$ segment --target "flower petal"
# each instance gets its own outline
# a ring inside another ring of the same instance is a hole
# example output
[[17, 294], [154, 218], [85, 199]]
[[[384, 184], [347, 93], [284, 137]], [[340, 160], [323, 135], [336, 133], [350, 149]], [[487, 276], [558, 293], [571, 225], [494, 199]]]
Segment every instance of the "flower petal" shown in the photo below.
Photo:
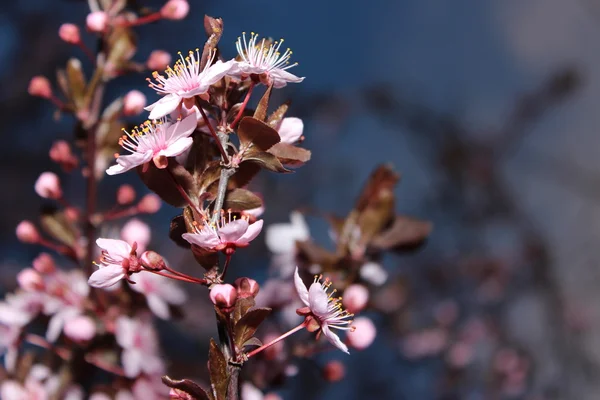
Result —
[[122, 353], [122, 362], [124, 369], [125, 375], [130, 378], [134, 378], [138, 376], [141, 372], [144, 361], [142, 352], [136, 349], [125, 349]]
[[312, 312], [318, 317], [326, 317], [328, 314], [328, 307], [329, 297], [319, 282], [315, 282], [310, 286], [309, 291], [309, 306]]
[[291, 224], [283, 223], [272, 224], [267, 227], [265, 240], [267, 246], [272, 253], [278, 254], [291, 253], [295, 251], [296, 247], [296, 241], [304, 241], [310, 238], [308, 227], [301, 213], [295, 211], [290, 214]]
[[302, 136], [304, 127], [303, 122], [300, 118], [292, 117], [288, 117], [283, 119], [279, 128], [278, 131], [282, 143], [286, 143], [290, 144], [294, 143]]
[[193, 133], [197, 126], [197, 117], [195, 112], [191, 112], [188, 116], [184, 118], [169, 125], [167, 128], [166, 136], [168, 144], [181, 138], [188, 137]]
[[93, 273], [88, 280], [88, 285], [99, 288], [104, 288], [112, 286], [116, 284], [120, 280], [125, 277], [124, 268], [120, 265], [113, 264], [102, 267]]
[[170, 319], [170, 312], [168, 304], [161, 297], [156, 294], [150, 294], [146, 296], [147, 303], [150, 309], [155, 315], [164, 320]]
[[241, 245], [246, 245], [256, 238], [262, 230], [263, 224], [263, 220], [261, 219], [249, 225], [246, 231], [236, 242], [236, 244]]
[[143, 164], [150, 161], [152, 158], [152, 151], [150, 150], [143, 153], [134, 153], [127, 155], [123, 155], [119, 156], [116, 160], [117, 164], [112, 166], [107, 169], [106, 173], [109, 175], [114, 175], [126, 172]]
[[146, 107], [145, 110], [150, 111], [148, 119], [159, 119], [167, 115], [173, 111], [178, 107], [182, 100], [181, 96], [174, 94], [166, 95], [156, 102]]
[[233, 60], [228, 61], [224, 63], [219, 60], [214, 64], [207, 68], [203, 73], [201, 78], [203, 83], [207, 85], [211, 85], [217, 82], [231, 70], [235, 65]]
[[331, 344], [332, 344], [339, 349], [348, 354], [350, 354], [348, 350], [348, 348], [340, 339], [338, 335], [332, 332], [326, 324], [325, 324], [320, 327], [323, 333], [323, 334]]
[[157, 154], [162, 155], [168, 157], [174, 157], [184, 153], [187, 149], [191, 147], [193, 143], [193, 139], [190, 137], [185, 137], [177, 140], [171, 143], [166, 149], [162, 150]]
[[132, 248], [128, 243], [122, 240], [114, 239], [102, 238], [98, 238], [96, 241], [97, 246], [106, 251], [114, 258], [114, 256], [118, 256], [125, 259], [129, 257], [131, 252]]
[[288, 82], [293, 83], [300, 83], [306, 78], [302, 77], [298, 77], [284, 70], [280, 69], [275, 69], [268, 72], [273, 82], [274, 88], [278, 89], [286, 86]]
[[294, 282], [296, 289], [297, 292], [302, 302], [307, 306], [309, 306], [309, 293], [305, 285], [299, 275], [298, 268], [297, 266], [295, 271], [294, 278]]
[[219, 228], [218, 231], [222, 243], [234, 243], [244, 235], [248, 229], [249, 225], [245, 219], [239, 219], [230, 222]]
[[211, 249], [217, 246], [221, 243], [218, 235], [213, 229], [209, 227], [205, 227], [197, 233], [186, 233], [182, 234], [182, 238], [190, 243], [206, 249]]

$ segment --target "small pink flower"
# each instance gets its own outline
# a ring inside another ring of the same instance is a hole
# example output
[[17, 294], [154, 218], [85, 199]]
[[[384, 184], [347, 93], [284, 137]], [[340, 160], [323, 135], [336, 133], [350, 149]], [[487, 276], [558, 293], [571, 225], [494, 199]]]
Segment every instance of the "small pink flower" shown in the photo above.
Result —
[[189, 5], [187, 0], [170, 0], [161, 8], [160, 13], [163, 18], [173, 20], [180, 20], [186, 17], [189, 11]]
[[209, 296], [214, 305], [222, 309], [226, 310], [230, 310], [234, 306], [238, 296], [236, 288], [229, 284], [217, 284], [212, 287], [210, 291]]
[[337, 360], [332, 360], [327, 363], [323, 369], [322, 372], [324, 379], [329, 382], [337, 382], [343, 379], [346, 373], [346, 369], [343, 363]]
[[34, 269], [40, 273], [45, 274], [51, 274], [55, 272], [56, 268], [54, 260], [50, 254], [46, 253], [41, 253], [34, 259], [32, 264]]
[[333, 293], [327, 293], [331, 283], [327, 278], [322, 284], [318, 275], [308, 290], [305, 286], [296, 267], [294, 278], [295, 287], [301, 300], [306, 307], [298, 310], [299, 314], [312, 316], [319, 325], [321, 331], [330, 343], [341, 350], [349, 354], [347, 347], [331, 329], [350, 330], [355, 329], [351, 326], [353, 315], [343, 309], [339, 298], [332, 297]]
[[[194, 54], [191, 50], [185, 58], [180, 53], [180, 58], [171, 69], [169, 66], [165, 71], [166, 78], [155, 71], [153, 77], [156, 83], [148, 79], [149, 86], [161, 94], [166, 95], [162, 98], [144, 109], [150, 111], [149, 119], [157, 119], [165, 116], [177, 109], [183, 100], [188, 99], [193, 99], [196, 95], [208, 99], [208, 91], [211, 86], [220, 80], [229, 72], [233, 65], [233, 61], [229, 61], [225, 63], [218, 61], [212, 65], [215, 56], [214, 52], [204, 68], [200, 70], [200, 60], [201, 56], [198, 50]], [[187, 108], [194, 106], [192, 102]]]
[[206, 224], [201, 228], [196, 227], [196, 233], [185, 233], [181, 236], [192, 245], [196, 245], [207, 250], [222, 251], [229, 253], [233, 252], [237, 248], [247, 247], [252, 240], [256, 238], [262, 229], [263, 224], [263, 220], [259, 220], [251, 224], [244, 218], [231, 220], [231, 215], [228, 222], [223, 216], [217, 226]]
[[155, 50], [150, 53], [148, 60], [147, 59], [146, 63], [147, 68], [151, 70], [162, 70], [167, 68], [171, 61], [171, 55], [167, 52], [163, 50]]
[[164, 366], [161, 359], [158, 355], [158, 339], [153, 326], [148, 320], [139, 318], [133, 319], [122, 316], [117, 319], [115, 334], [117, 342], [123, 349], [121, 357], [124, 369], [125, 375], [130, 378], [134, 378], [142, 373], [151, 374], [162, 374], [164, 371]]
[[141, 92], [137, 90], [132, 90], [126, 94], [123, 99], [123, 111], [124, 115], [131, 116], [140, 114], [144, 109], [147, 103], [146, 96]]
[[28, 88], [28, 92], [30, 95], [47, 99], [52, 97], [52, 90], [51, 85], [49, 81], [46, 77], [42, 76], [36, 76], [31, 79]]
[[44, 289], [44, 281], [42, 277], [39, 272], [32, 268], [26, 268], [18, 273], [17, 277], [17, 281], [22, 289], [29, 291], [36, 291]]
[[237, 279], [236, 279], [234, 283], [238, 293], [238, 296], [242, 298], [253, 297], [253, 298], [259, 293], [260, 287], [258, 283], [254, 280], [246, 277], [242, 277]]
[[24, 243], [33, 244], [38, 243], [40, 239], [40, 236], [38, 231], [34, 224], [30, 221], [24, 220], [17, 225], [16, 231], [16, 235], [19, 240]]
[[35, 191], [39, 196], [43, 198], [54, 199], [60, 199], [63, 195], [59, 178], [55, 173], [51, 172], [43, 172], [38, 178], [35, 183], [34, 187]]
[[105, 31], [107, 27], [108, 23], [108, 16], [106, 12], [100, 11], [96, 11], [87, 15], [86, 20], [86, 27], [90, 32], [101, 33]]
[[69, 23], [65, 23], [60, 26], [59, 31], [59, 36], [64, 42], [72, 44], [76, 44], [80, 42], [80, 33], [79, 29], [76, 24]]
[[343, 299], [342, 303], [347, 310], [352, 313], [358, 313], [364, 309], [369, 299], [369, 293], [368, 289], [364, 285], [358, 284], [353, 284], [344, 289]]
[[137, 242], [137, 247], [136, 251], [140, 253], [144, 252], [151, 239], [151, 231], [149, 225], [136, 218], [133, 218], [123, 225], [120, 234], [122, 239], [126, 242], [130, 243]]
[[98, 238], [96, 243], [102, 250], [102, 254], [100, 260], [101, 264], [98, 264], [99, 269], [90, 276], [88, 282], [90, 286], [101, 288], [109, 287], [115, 284], [121, 279], [125, 279], [133, 273], [138, 272], [142, 269], [137, 257], [135, 242], [133, 247], [126, 242], [121, 240]]
[[119, 141], [120, 145], [131, 154], [120, 156], [116, 154], [116, 160], [117, 164], [110, 167], [106, 172], [110, 175], [120, 174], [136, 167], [147, 163], [153, 161], [158, 168], [165, 168], [167, 165], [167, 157], [174, 157], [182, 153], [192, 145], [193, 140], [190, 136], [196, 128], [196, 115], [190, 115], [184, 119], [173, 123], [165, 120], [152, 122], [148, 121], [141, 125], [139, 129], [134, 129], [131, 133], [127, 132]]
[[151, 193], [144, 196], [139, 202], [137, 207], [139, 212], [142, 213], [152, 214], [157, 212], [161, 208], [162, 204], [161, 199], [155, 194]]
[[130, 204], [134, 201], [136, 197], [136, 192], [132, 185], [127, 184], [123, 184], [118, 188], [117, 195], [117, 203], [120, 205], [125, 205]]
[[259, 75], [266, 78], [264, 83], [271, 84], [276, 88], [280, 88], [286, 86], [288, 82], [295, 83], [303, 82], [304, 77], [298, 77], [286, 71], [298, 64], [296, 63], [289, 65], [289, 60], [292, 53], [288, 48], [282, 55], [279, 50], [284, 40], [272, 43], [263, 38], [257, 45], [258, 35], [252, 32], [250, 38], [247, 42], [244, 32], [241, 38], [240, 36], [235, 44], [242, 61], [236, 61], [228, 75], [240, 78], [251, 75]]
[[359, 350], [363, 350], [371, 345], [375, 338], [377, 333], [376, 327], [370, 319], [365, 317], [359, 317], [354, 320], [353, 327], [354, 325], [355, 329], [348, 332], [347, 337], [347, 342], [350, 346]]
[[93, 319], [88, 316], [82, 315], [73, 318], [66, 322], [64, 326], [64, 332], [66, 336], [73, 340], [77, 341], [81, 341], [85, 342], [90, 340], [95, 337], [96, 331], [96, 325]]
[[186, 299], [185, 292], [172, 280], [147, 271], [142, 271], [130, 278], [130, 287], [135, 291], [144, 295], [146, 299], [149, 308], [155, 315], [162, 319], [169, 319], [170, 315], [169, 304], [180, 305], [184, 303]]
[[287, 117], [282, 120], [279, 125], [277, 130], [281, 139], [281, 143], [285, 143], [292, 144], [298, 141], [302, 136], [304, 127], [303, 122], [300, 118], [292, 117]]

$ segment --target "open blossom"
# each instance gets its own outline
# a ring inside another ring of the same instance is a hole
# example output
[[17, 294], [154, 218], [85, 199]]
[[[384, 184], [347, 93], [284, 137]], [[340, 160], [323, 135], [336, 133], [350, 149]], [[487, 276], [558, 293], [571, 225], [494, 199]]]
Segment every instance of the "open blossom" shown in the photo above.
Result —
[[98, 265], [99, 269], [92, 274], [88, 281], [89, 285], [100, 288], [105, 288], [114, 285], [120, 280], [126, 278], [134, 272], [139, 272], [142, 268], [137, 257], [136, 251], [137, 245], [131, 246], [126, 242], [121, 240], [100, 238], [95, 242], [102, 250], [102, 254]]
[[122, 316], [117, 319], [115, 334], [117, 342], [123, 349], [121, 360], [123, 364], [125, 375], [130, 378], [133, 378], [144, 372], [149, 375], [164, 373], [164, 366], [161, 359], [158, 354], [158, 339], [154, 328], [149, 320], [139, 318], [133, 319]]
[[266, 231], [265, 241], [268, 249], [274, 254], [272, 261], [273, 266], [280, 276], [286, 278], [291, 277], [296, 266], [296, 242], [302, 242], [310, 239], [310, 235], [309, 228], [302, 214], [296, 210], [290, 213], [290, 223], [278, 223], [269, 225]]
[[312, 316], [318, 324], [321, 331], [330, 343], [344, 352], [349, 353], [348, 348], [331, 329], [348, 330], [352, 330], [352, 318], [354, 316], [343, 309], [341, 303], [341, 299], [332, 297], [335, 290], [328, 294], [331, 283], [327, 278], [324, 282], [320, 282], [320, 276], [315, 277], [314, 281], [308, 289], [303, 282], [298, 273], [298, 268], [295, 270], [294, 281], [299, 297], [306, 307], [297, 311], [302, 315]]
[[191, 244], [196, 245], [207, 250], [231, 252], [235, 251], [235, 249], [248, 246], [251, 241], [256, 238], [262, 229], [263, 223], [263, 219], [250, 224], [246, 218], [236, 219], [231, 220], [231, 215], [229, 212], [229, 218], [222, 217], [216, 225], [207, 223], [201, 228], [196, 227], [196, 233], [185, 233], [181, 236]]
[[[190, 51], [185, 59], [180, 52], [180, 59], [177, 60], [173, 68], [169, 67], [165, 70], [166, 77], [155, 71], [153, 77], [156, 83], [148, 79], [149, 86], [161, 94], [166, 95], [156, 102], [144, 108], [150, 112], [149, 119], [157, 119], [163, 117], [177, 109], [185, 99], [193, 99], [196, 95], [207, 99], [210, 86], [216, 83], [228, 73], [232, 67], [232, 61], [225, 62], [219, 61], [212, 63], [215, 57], [215, 53], [212, 54], [204, 68], [200, 69], [200, 62], [201, 56], [198, 50], [195, 52]], [[191, 108], [194, 104], [193, 100], [190, 104], [186, 104], [187, 108]]]
[[241, 61], [237, 61], [229, 73], [230, 76], [242, 77], [254, 74], [261, 76], [261, 81], [267, 84], [272, 84], [276, 88], [280, 88], [286, 86], [288, 82], [295, 83], [303, 82], [304, 77], [298, 77], [286, 71], [298, 64], [288, 64], [292, 53], [289, 48], [281, 55], [280, 48], [284, 40], [276, 41], [272, 43], [263, 38], [257, 45], [258, 35], [252, 32], [247, 42], [245, 33], [239, 37], [236, 45]]
[[170, 315], [169, 304], [180, 305], [184, 303], [186, 299], [185, 292], [172, 280], [146, 271], [143, 271], [131, 277], [130, 287], [137, 292], [145, 295], [150, 310], [157, 316], [162, 319], [169, 319]]
[[304, 127], [303, 122], [300, 118], [292, 117], [287, 117], [282, 120], [277, 128], [281, 143], [285, 143], [292, 144], [298, 141], [302, 136]]
[[[77, 319], [84, 313], [90, 289], [85, 276], [80, 270], [73, 270], [68, 272], [58, 271], [50, 276], [47, 276], [45, 281], [47, 295], [44, 302], [44, 314], [51, 315], [46, 332], [46, 339], [50, 342], [56, 341], [66, 326]], [[68, 333], [67, 336], [71, 337]]]
[[117, 164], [110, 167], [106, 172], [110, 175], [120, 174], [136, 167], [147, 163], [153, 161], [158, 168], [165, 168], [167, 165], [167, 157], [174, 157], [186, 151], [192, 144], [193, 140], [190, 136], [196, 128], [197, 121], [196, 116], [193, 114], [184, 119], [172, 122], [165, 120], [151, 122], [147, 121], [138, 128], [134, 128], [131, 132], [126, 132], [119, 141], [119, 145], [132, 154], [124, 155], [115, 155]]

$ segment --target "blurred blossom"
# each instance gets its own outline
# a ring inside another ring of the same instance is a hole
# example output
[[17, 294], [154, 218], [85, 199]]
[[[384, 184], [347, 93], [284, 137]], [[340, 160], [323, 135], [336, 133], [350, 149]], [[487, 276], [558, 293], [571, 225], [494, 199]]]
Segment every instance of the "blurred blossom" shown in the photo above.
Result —
[[123, 101], [123, 111], [124, 115], [131, 116], [138, 115], [143, 112], [147, 102], [146, 97], [143, 93], [138, 90], [131, 90], [124, 96]]
[[91, 32], [97, 33], [101, 33], [105, 31], [107, 27], [109, 19], [108, 15], [102, 11], [96, 11], [87, 15], [86, 20], [86, 25], [87, 29]]
[[437, 305], [434, 311], [434, 316], [436, 320], [440, 325], [444, 327], [448, 327], [454, 323], [457, 320], [459, 311], [458, 306], [455, 301], [451, 300], [447, 300]]
[[156, 194], [152, 193], [150, 194], [144, 195], [138, 204], [138, 209], [140, 213], [146, 213], [151, 214], [155, 213], [159, 210], [162, 205], [160, 198]]
[[62, 191], [60, 182], [59, 178], [55, 173], [51, 172], [43, 172], [38, 178], [35, 183], [34, 187], [35, 191], [39, 196], [43, 198], [56, 199], [60, 199], [62, 196]]
[[0, 324], [0, 356], [4, 355], [4, 363], [5, 369], [9, 372], [13, 372], [15, 368], [18, 354], [18, 349], [20, 340], [21, 328], [17, 326]]
[[370, 346], [373, 342], [377, 334], [377, 330], [371, 319], [364, 317], [359, 317], [354, 320], [353, 325], [354, 329], [347, 332], [347, 341], [348, 345], [354, 348], [359, 350], [363, 350]]
[[447, 332], [441, 329], [434, 328], [432, 329], [424, 330], [419, 332], [411, 333], [404, 338], [402, 347], [403, 353], [406, 357], [414, 359], [433, 356], [438, 354], [446, 347], [448, 339]]
[[164, 366], [162, 361], [158, 354], [158, 339], [154, 328], [150, 320], [143, 318], [130, 318], [122, 316], [117, 319], [115, 335], [118, 343], [123, 349], [121, 358], [126, 376], [130, 378], [136, 377], [142, 373], [151, 375], [156, 374], [160, 374], [164, 372]]
[[71, 44], [77, 44], [81, 42], [80, 35], [80, 31], [78, 27], [74, 24], [70, 23], [65, 23], [60, 26], [59, 31], [59, 37], [64, 41]]
[[367, 262], [361, 266], [359, 273], [361, 278], [367, 282], [376, 286], [380, 286], [384, 284], [387, 280], [388, 274], [381, 264], [374, 262]]
[[40, 242], [40, 236], [38, 231], [34, 224], [29, 221], [25, 220], [20, 222], [17, 226], [16, 231], [16, 235], [19, 240], [24, 243], [34, 244]]
[[186, 299], [185, 293], [177, 284], [174, 280], [145, 271], [140, 272], [131, 276], [130, 280], [132, 281], [129, 285], [135, 291], [142, 294], [146, 297], [147, 302], [150, 309], [155, 315], [162, 319], [169, 319], [170, 315], [169, 304], [180, 305], [184, 303]]
[[44, 305], [44, 313], [51, 316], [48, 325], [46, 335], [46, 339], [50, 342], [56, 341], [67, 323], [80, 316], [84, 312], [85, 306], [90, 289], [88, 285], [85, 277], [80, 270], [72, 270], [67, 272], [61, 271], [46, 277], [46, 285], [49, 295], [46, 299]]
[[42, 290], [44, 286], [44, 281], [42, 277], [35, 269], [31, 268], [26, 268], [17, 273], [17, 281], [22, 289], [29, 291], [33, 291]]
[[290, 223], [282, 223], [272, 224], [267, 227], [265, 239], [268, 248], [272, 253], [279, 254], [296, 252], [296, 241], [304, 241], [310, 239], [309, 229], [303, 216], [300, 212], [294, 211], [290, 214]]
[[76, 317], [69, 320], [65, 323], [64, 330], [65, 335], [71, 339], [77, 341], [88, 341], [95, 337], [96, 331], [96, 325], [94, 320], [88, 316], [81, 315]]
[[281, 139], [281, 142], [284, 143], [292, 144], [298, 141], [302, 137], [304, 125], [302, 120], [300, 118], [292, 117], [287, 117], [282, 119], [277, 130]]
[[28, 89], [28, 93], [33, 96], [49, 99], [52, 95], [52, 90], [50, 82], [46, 77], [42, 76], [34, 76], [30, 81]]
[[368, 289], [364, 285], [358, 284], [352, 284], [345, 289], [343, 295], [342, 299], [342, 303], [347, 310], [351, 313], [357, 313], [363, 310], [367, 304], [369, 297], [369, 293]]
[[446, 359], [449, 364], [454, 368], [463, 368], [472, 362], [474, 349], [472, 345], [468, 343], [462, 341], [458, 341], [451, 346], [447, 354]]
[[322, 374], [325, 380], [332, 383], [341, 381], [344, 378], [346, 369], [343, 363], [337, 360], [333, 360], [326, 363], [322, 370]]
[[120, 233], [121, 237], [125, 242], [130, 243], [137, 243], [137, 247], [136, 251], [140, 253], [145, 251], [151, 239], [151, 231], [149, 226], [144, 222], [136, 218], [133, 218], [126, 222], [123, 226]]
[[50, 254], [43, 252], [38, 255], [33, 261], [33, 268], [37, 271], [43, 274], [49, 274], [55, 272], [56, 268], [54, 260]]
[[136, 196], [135, 190], [132, 185], [127, 184], [123, 184], [118, 188], [117, 195], [117, 203], [120, 205], [124, 205], [131, 204], [135, 200]]
[[176, 20], [180, 20], [186, 17], [189, 11], [189, 5], [187, 0], [170, 0], [161, 8], [160, 12], [161, 16], [166, 19]]
[[155, 50], [151, 52], [146, 64], [149, 69], [154, 71], [158, 70], [162, 70], [166, 69], [171, 62], [171, 56], [168, 52], [161, 50]]

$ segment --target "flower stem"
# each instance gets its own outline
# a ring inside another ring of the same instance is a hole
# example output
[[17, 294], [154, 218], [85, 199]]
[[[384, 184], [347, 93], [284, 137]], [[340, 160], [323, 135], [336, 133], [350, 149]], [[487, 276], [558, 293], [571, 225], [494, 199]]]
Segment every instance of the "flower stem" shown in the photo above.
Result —
[[247, 354], [248, 359], [249, 358], [262, 351], [268, 348], [289, 336], [298, 331], [304, 328], [305, 328], [306, 324], [307, 323], [303, 322], [301, 324], [275, 339], [268, 343], [254, 350]]
[[155, 12], [142, 17], [135, 19], [137, 20], [122, 22], [124, 23], [120, 24], [123, 27], [132, 27], [141, 25], [158, 21], [162, 18], [162, 16], [160, 12]]
[[218, 146], [224, 164], [229, 164], [229, 159], [221, 141], [210, 122], [204, 110], [199, 102], [199, 98], [196, 98], [196, 105], [200, 112], [203, 118], [205, 123]]
[[[184, 199], [190, 206], [191, 208], [199, 214], [201, 214], [201, 213], [198, 207], [192, 200], [187, 193], [184, 188], [180, 185], [172, 171], [170, 166], [167, 166], [167, 170], [172, 179], [173, 182], [179, 192]], [[176, 162], [173, 160], [169, 162]]]
[[184, 274], [179, 274], [177, 275], [173, 274], [169, 274], [162, 272], [158, 271], [154, 271], [149, 269], [147, 271], [151, 272], [158, 275], [172, 279], [179, 280], [185, 282], [198, 284], [202, 284], [202, 285], [206, 284], [206, 280], [192, 277]]
[[224, 280], [229, 264], [232, 256], [232, 254], [226, 254], [226, 258], [222, 273], [221, 274], [221, 279]]
[[234, 128], [241, 119], [243, 116], [244, 111], [251, 96], [253, 89], [255, 85], [255, 82], [252, 82], [249, 88], [245, 98], [240, 108], [236, 117], [230, 126]]

